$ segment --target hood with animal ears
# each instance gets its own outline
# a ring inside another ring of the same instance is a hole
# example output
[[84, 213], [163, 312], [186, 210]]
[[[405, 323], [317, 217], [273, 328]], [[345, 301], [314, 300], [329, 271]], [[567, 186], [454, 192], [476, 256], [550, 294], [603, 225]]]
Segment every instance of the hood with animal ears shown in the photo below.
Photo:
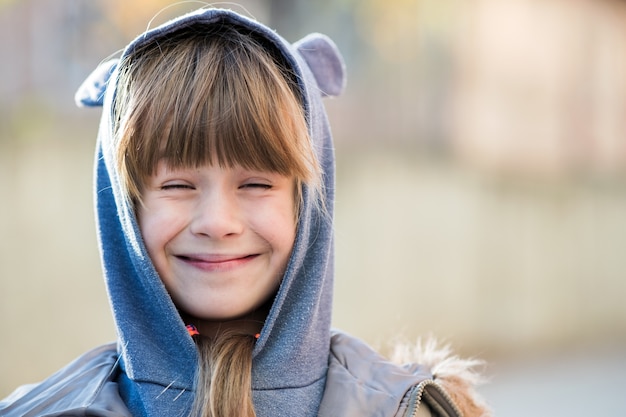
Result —
[[[135, 48], [188, 26], [234, 25], [264, 37], [282, 53], [296, 75], [303, 93], [306, 116], [315, 151], [323, 171], [323, 211], [305, 187], [295, 244], [279, 290], [253, 352], [253, 397], [258, 416], [315, 416], [323, 393], [329, 352], [332, 293], [334, 268], [333, 251], [334, 152], [331, 134], [321, 97], [339, 95], [345, 86], [345, 72], [342, 58], [333, 42], [322, 34], [311, 34], [292, 45], [266, 26], [229, 10], [219, 9], [201, 9], [168, 22], [139, 36], [125, 48], [122, 56]], [[118, 347], [122, 372], [119, 378], [120, 392], [134, 415], [153, 416], [173, 416], [188, 415], [193, 396], [198, 351], [146, 252], [132, 207], [122, 193], [114, 159], [112, 135], [112, 105], [116, 89], [118, 59], [102, 63], [87, 79], [75, 95], [79, 106], [102, 106], [103, 110], [97, 142], [95, 161], [95, 198], [98, 236], [106, 285], [119, 337]]]

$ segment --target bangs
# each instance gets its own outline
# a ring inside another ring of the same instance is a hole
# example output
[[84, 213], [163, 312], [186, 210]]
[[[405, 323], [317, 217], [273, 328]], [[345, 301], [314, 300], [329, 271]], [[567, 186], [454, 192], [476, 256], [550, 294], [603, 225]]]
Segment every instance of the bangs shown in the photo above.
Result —
[[118, 125], [116, 136], [118, 143], [118, 169], [127, 192], [134, 201], [140, 199], [140, 192], [148, 177], [155, 173], [158, 162], [164, 160], [171, 168], [196, 167], [208, 164], [217, 164], [223, 167], [241, 166], [247, 169], [273, 172], [292, 177], [303, 183], [314, 181], [319, 171], [311, 146], [299, 88], [285, 63], [277, 58], [278, 53], [270, 54], [266, 45], [262, 45], [248, 34], [243, 35], [233, 29], [220, 28], [220, 33], [193, 31], [185, 36], [174, 36], [166, 42], [161, 41], [144, 47], [130, 55], [121, 65], [116, 106]]

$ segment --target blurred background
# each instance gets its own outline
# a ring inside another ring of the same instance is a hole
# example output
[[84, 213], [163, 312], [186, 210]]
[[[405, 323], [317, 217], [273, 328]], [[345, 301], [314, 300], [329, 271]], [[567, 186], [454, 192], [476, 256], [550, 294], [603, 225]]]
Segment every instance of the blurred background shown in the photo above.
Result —
[[[338, 166], [336, 215], [337, 265], [334, 324], [385, 350], [395, 341], [434, 335], [463, 355], [487, 359], [490, 382], [480, 390], [499, 416], [626, 415], [626, 400], [620, 390], [626, 385], [626, 47], [626, 2], [613, 0], [260, 0], [217, 4], [260, 19], [292, 42], [314, 30], [330, 35], [344, 53], [350, 78], [344, 97], [326, 101], [336, 140]], [[4, 397], [18, 385], [43, 379], [85, 350], [116, 337], [101, 276], [91, 197], [92, 157], [100, 109], [76, 109], [72, 94], [97, 63], [115, 54], [139, 33], [204, 3], [157, 0], [0, 0], [0, 397]]]

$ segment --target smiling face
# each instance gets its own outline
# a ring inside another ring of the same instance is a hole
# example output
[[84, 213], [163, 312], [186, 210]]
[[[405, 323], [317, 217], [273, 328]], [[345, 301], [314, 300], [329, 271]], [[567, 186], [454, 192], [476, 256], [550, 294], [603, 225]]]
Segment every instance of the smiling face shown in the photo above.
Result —
[[190, 168], [169, 169], [165, 163], [160, 162], [154, 175], [149, 178], [142, 192], [142, 204], [138, 209], [139, 226], [149, 254], [164, 284], [178, 308], [200, 327], [205, 323], [227, 321], [251, 316], [276, 292], [290, 256], [296, 233], [294, 189], [294, 179], [280, 174], [249, 170], [239, 167], [223, 168], [216, 164]]
[[114, 133], [118, 173], [122, 190], [135, 209], [149, 256], [183, 318], [197, 325], [216, 323], [220, 327], [228, 320], [243, 318], [258, 320], [255, 332], [260, 329], [267, 313], [268, 301], [277, 290], [293, 246], [299, 206], [305, 184], [310, 196], [321, 196], [321, 173], [311, 141], [304, 112], [304, 96], [297, 78], [283, 55], [247, 30], [242, 33], [234, 26], [215, 25], [215, 27], [186, 28], [133, 50], [119, 64], [114, 109]]

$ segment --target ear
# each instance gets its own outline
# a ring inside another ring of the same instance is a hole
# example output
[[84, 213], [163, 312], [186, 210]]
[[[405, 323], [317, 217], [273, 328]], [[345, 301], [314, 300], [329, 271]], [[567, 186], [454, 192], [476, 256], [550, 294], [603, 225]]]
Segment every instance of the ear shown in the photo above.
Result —
[[322, 34], [317, 33], [313, 33], [296, 42], [294, 46], [307, 63], [313, 74], [321, 91], [323, 96], [337, 96], [341, 94], [345, 88], [346, 82], [346, 75], [345, 64], [340, 52], [334, 42], [328, 37]]
[[113, 59], [100, 64], [87, 78], [80, 86], [75, 95], [75, 101], [78, 107], [95, 107], [103, 105], [104, 95], [109, 79], [116, 68], [119, 60], [117, 59]]

